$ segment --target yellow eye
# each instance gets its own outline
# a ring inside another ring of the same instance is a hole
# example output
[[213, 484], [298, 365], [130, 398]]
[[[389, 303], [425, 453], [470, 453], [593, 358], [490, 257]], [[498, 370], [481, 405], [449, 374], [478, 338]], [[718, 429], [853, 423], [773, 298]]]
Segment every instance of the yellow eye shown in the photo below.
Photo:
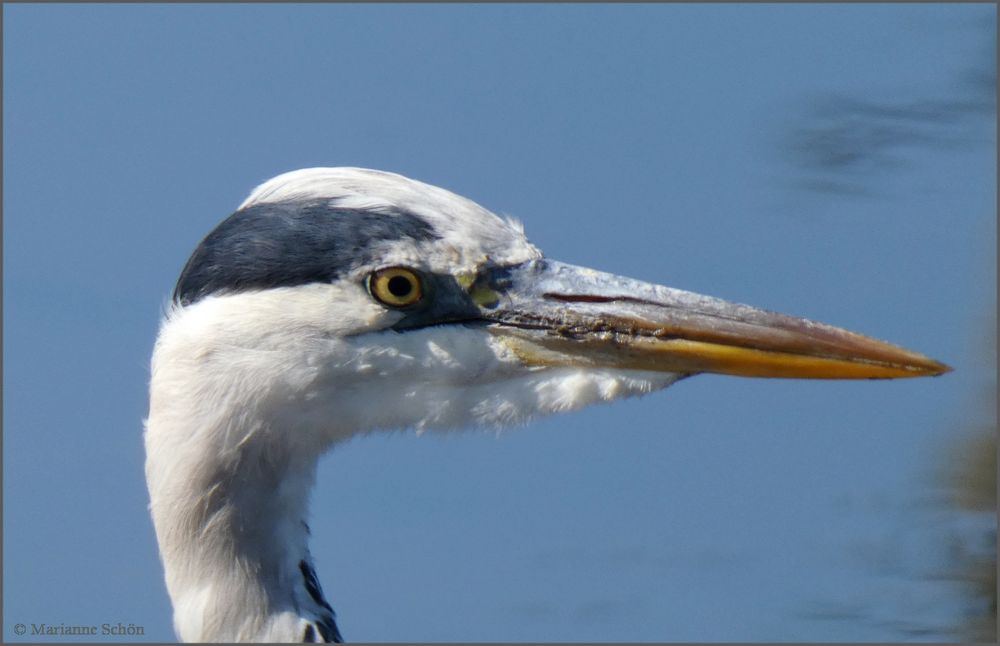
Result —
[[419, 275], [408, 269], [400, 267], [392, 267], [376, 271], [371, 274], [368, 281], [368, 289], [374, 298], [384, 304], [391, 307], [404, 307], [412, 305], [420, 301], [424, 295]]

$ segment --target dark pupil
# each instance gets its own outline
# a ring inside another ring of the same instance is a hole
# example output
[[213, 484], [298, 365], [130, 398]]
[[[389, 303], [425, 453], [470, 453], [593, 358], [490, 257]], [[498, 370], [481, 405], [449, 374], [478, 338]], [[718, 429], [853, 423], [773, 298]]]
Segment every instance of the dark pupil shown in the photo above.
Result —
[[401, 298], [405, 297], [411, 293], [412, 289], [411, 281], [404, 277], [400, 276], [391, 277], [386, 285], [390, 293], [397, 298]]

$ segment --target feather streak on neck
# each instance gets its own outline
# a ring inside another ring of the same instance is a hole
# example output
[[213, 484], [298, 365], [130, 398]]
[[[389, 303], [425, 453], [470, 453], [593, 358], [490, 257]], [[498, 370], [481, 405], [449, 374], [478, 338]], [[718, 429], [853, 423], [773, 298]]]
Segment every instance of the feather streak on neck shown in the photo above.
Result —
[[[332, 610], [322, 597], [308, 551], [308, 528], [304, 521], [316, 466], [316, 456], [273, 451], [265, 439], [273, 431], [265, 427], [242, 430], [236, 449], [229, 451], [186, 451], [183, 446], [193, 441], [181, 433], [165, 433], [157, 424], [161, 419], [151, 414], [147, 429], [147, 445], [172, 444], [148, 451], [147, 468], [153, 518], [161, 548], [168, 589], [175, 608], [175, 630], [183, 641], [302, 641], [311, 634], [316, 640], [338, 638]], [[229, 432], [213, 432], [210, 437], [233, 437]]]

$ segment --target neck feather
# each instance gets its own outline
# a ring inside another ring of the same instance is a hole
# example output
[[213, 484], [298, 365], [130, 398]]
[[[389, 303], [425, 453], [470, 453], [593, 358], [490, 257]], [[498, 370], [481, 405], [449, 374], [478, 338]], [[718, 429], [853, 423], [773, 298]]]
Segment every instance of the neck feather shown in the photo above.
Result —
[[[172, 433], [160, 425], [168, 422], [151, 414], [147, 427], [147, 474], [153, 515], [170, 595], [173, 601], [175, 630], [183, 641], [340, 641], [332, 609], [323, 597], [308, 550], [307, 504], [316, 468], [317, 454], [277, 450], [267, 439], [274, 431], [261, 424], [248, 428], [218, 428], [207, 434], [194, 429]], [[206, 438], [240, 438], [235, 444], [208, 451], [189, 448]]]

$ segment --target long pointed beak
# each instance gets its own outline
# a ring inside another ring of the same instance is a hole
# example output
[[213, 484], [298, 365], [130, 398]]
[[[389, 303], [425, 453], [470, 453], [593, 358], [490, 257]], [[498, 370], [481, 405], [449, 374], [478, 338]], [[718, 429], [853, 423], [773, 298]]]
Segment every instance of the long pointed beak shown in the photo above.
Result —
[[879, 379], [941, 375], [952, 368], [918, 353], [843, 329], [692, 293], [543, 259], [512, 267], [498, 268], [488, 276], [482, 276], [470, 290], [492, 332], [529, 365], [581, 365], [690, 374], [706, 372], [751, 377], [838, 379]]

